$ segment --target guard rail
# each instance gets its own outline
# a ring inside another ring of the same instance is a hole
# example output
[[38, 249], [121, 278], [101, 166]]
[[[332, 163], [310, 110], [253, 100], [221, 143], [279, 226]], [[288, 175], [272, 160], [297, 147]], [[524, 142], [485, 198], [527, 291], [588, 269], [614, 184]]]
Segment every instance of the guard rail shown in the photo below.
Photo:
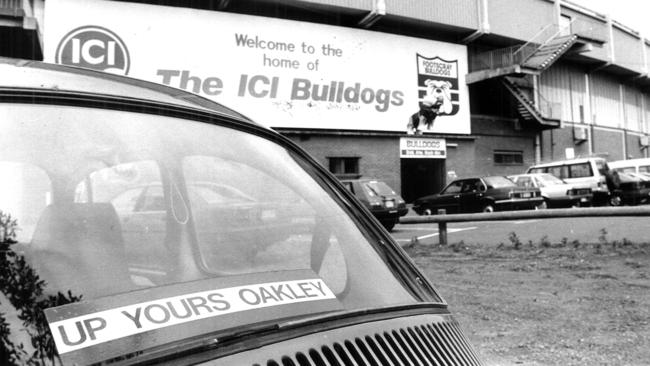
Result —
[[483, 213], [459, 214], [445, 214], [444, 210], [439, 210], [437, 215], [425, 216], [408, 216], [400, 218], [400, 224], [410, 224], [437, 223], [439, 231], [439, 242], [442, 246], [447, 244], [447, 223], [454, 222], [500, 221], [531, 219], [567, 218], [578, 217], [601, 217], [606, 216], [610, 217], [621, 216], [626, 216], [630, 217], [639, 216], [650, 216], [650, 206], [635, 206], [633, 207], [598, 207], [536, 210], [510, 211]]

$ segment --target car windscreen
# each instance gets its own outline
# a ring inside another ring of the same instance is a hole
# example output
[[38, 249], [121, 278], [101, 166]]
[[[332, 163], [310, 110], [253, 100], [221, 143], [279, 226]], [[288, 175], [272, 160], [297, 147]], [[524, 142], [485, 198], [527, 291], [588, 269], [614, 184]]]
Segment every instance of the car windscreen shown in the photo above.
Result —
[[629, 173], [635, 173], [636, 171], [636, 167], [619, 167], [611, 169], [614, 170], [618, 172]]
[[605, 176], [610, 169], [607, 163], [603, 160], [597, 159], [595, 162], [597, 169], [601, 176], [602, 175]]
[[378, 249], [375, 238], [310, 164], [295, 153], [269, 139], [227, 127], [157, 115], [65, 106], [5, 104], [0, 105], [0, 204], [2, 231], [0, 315], [3, 347], [17, 353], [17, 364], [56, 359], [58, 353], [81, 363], [102, 361], [95, 357], [115, 357], [221, 331], [282, 318], [308, 316], [319, 313], [421, 302], [386, 261], [386, 254]]
[[528, 169], [528, 173], [532, 174], [539, 173], [544, 173], [548, 171], [548, 168], [542, 167], [538, 167], [540, 168], [530, 168]]
[[371, 196], [393, 196], [397, 194], [385, 183], [381, 181], [370, 181], [362, 183], [365, 188], [367, 193]]
[[525, 176], [521, 175], [523, 176], [515, 176], [509, 177], [517, 186], [524, 187], [529, 187], [534, 186], [533, 179], [529, 176]]
[[500, 188], [515, 187], [516, 185], [514, 182], [507, 178], [502, 176], [490, 176], [492, 177], [487, 177], [483, 178], [489, 189], [490, 188]]
[[618, 176], [618, 178], [621, 183], [636, 182], [640, 181], [641, 179], [631, 174], [621, 172], [617, 174]]
[[541, 186], [548, 186], [566, 184], [562, 180], [550, 174], [541, 174], [537, 176]]

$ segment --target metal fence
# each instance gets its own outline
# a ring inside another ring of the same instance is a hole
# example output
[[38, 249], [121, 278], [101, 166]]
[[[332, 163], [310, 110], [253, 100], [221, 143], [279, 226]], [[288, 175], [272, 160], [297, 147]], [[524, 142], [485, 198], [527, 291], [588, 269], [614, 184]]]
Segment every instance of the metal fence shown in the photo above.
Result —
[[650, 216], [650, 206], [637, 206], [633, 207], [605, 207], [583, 208], [554, 209], [540, 210], [512, 211], [485, 213], [461, 214], [447, 214], [441, 213], [437, 215], [429, 216], [410, 216], [400, 218], [400, 224], [410, 224], [437, 223], [439, 231], [439, 242], [442, 246], [447, 244], [447, 223], [454, 222], [502, 221], [529, 219], [570, 218], [575, 217], [618, 217], [625, 216], [629, 217]]
[[524, 53], [514, 53], [521, 48], [521, 45], [517, 45], [509, 47], [479, 53], [474, 55], [470, 55], [470, 72], [483, 70], [503, 68], [505, 67], [522, 64], [524, 60]]

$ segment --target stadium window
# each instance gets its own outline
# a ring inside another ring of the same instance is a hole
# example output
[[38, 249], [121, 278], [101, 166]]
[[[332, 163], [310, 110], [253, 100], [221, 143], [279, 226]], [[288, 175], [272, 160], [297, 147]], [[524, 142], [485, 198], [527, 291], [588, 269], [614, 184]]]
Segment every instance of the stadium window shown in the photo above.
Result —
[[329, 171], [338, 177], [343, 178], [356, 178], [360, 176], [359, 171], [359, 157], [329, 157]]
[[494, 150], [494, 163], [498, 165], [523, 165], [523, 151], [514, 151], [498, 150]]

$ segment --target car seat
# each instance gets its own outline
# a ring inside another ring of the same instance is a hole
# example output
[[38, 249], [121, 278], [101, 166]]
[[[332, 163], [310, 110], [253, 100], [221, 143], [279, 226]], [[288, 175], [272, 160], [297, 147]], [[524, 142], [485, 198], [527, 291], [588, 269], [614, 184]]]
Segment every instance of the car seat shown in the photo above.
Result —
[[128, 291], [134, 288], [130, 279], [119, 218], [111, 203], [74, 203], [62, 205], [51, 205], [45, 208], [37, 224], [30, 247], [33, 264], [41, 277], [47, 282], [46, 293], [59, 291], [66, 294], [69, 289], [76, 296], [82, 295], [86, 299]]

